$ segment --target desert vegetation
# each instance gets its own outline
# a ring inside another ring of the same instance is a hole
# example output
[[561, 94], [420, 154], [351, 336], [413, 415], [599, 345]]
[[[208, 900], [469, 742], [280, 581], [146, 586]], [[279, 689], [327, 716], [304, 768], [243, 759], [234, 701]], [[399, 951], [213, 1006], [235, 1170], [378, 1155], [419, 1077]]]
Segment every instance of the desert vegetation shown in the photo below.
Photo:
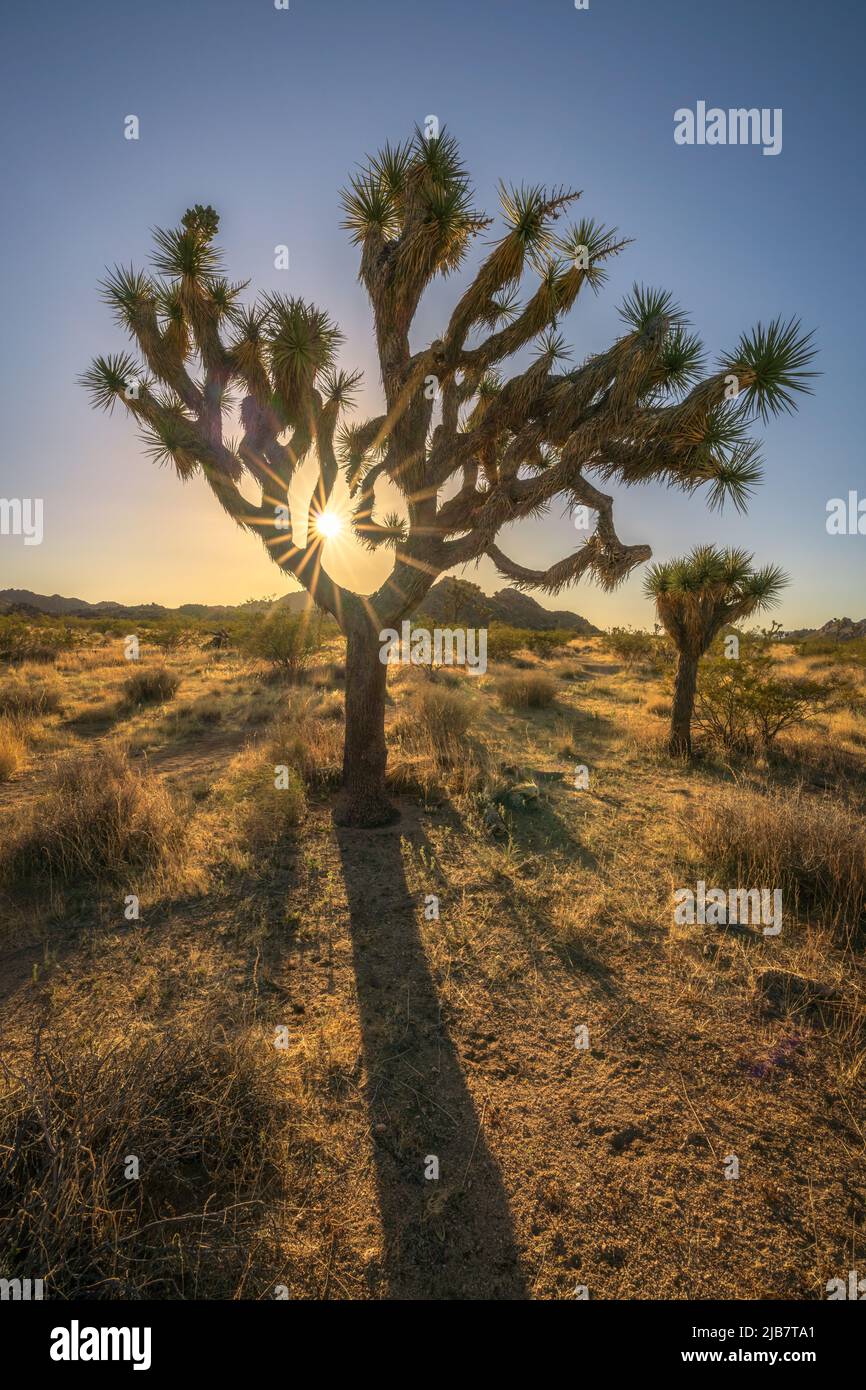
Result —
[[[379, 833], [334, 826], [343, 755], [345, 638], [325, 630], [299, 670], [275, 675], [271, 655], [238, 639], [214, 649], [205, 621], [180, 645], [145, 638], [136, 670], [124, 656], [123, 639], [94, 620], [50, 662], [12, 663], [1, 678], [5, 722], [25, 747], [0, 784], [3, 989], [0, 1067], [0, 1248], [5, 1272], [46, 1275], [54, 1297], [269, 1298], [280, 1284], [298, 1298], [571, 1297], [578, 1281], [602, 1298], [667, 1297], [816, 1297], [848, 1258], [862, 1210], [863, 944], [866, 927], [866, 672], [803, 644], [741, 627], [740, 661], [772, 659], [772, 679], [800, 691], [797, 711], [768, 742], [724, 738], [699, 712], [727, 658], [712, 646], [699, 662], [691, 761], [667, 756], [675, 669], [665, 634], [645, 632], [624, 654], [622, 635], [568, 638], [546, 651], [526, 632], [483, 673], [387, 669], [388, 792], [401, 811], [400, 827]], [[782, 934], [674, 925], [672, 888], [697, 880], [782, 887], [786, 918]], [[159, 700], [129, 700], [129, 679], [158, 670], [170, 677]], [[423, 1160], [440, 1157], [439, 1186], [424, 1181]], [[742, 1180], [725, 1182], [725, 1158], [739, 1156]], [[578, 1026], [589, 1028], [589, 1049], [575, 1049]]]

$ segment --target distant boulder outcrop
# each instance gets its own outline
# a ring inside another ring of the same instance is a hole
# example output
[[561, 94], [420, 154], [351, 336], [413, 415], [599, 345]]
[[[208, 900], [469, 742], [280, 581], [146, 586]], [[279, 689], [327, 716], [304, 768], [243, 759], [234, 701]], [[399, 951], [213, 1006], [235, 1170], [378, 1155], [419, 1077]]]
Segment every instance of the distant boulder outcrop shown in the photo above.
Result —
[[493, 621], [516, 627], [537, 630], [567, 630], [579, 635], [594, 635], [600, 631], [583, 617], [569, 610], [548, 610], [529, 595], [514, 588], [505, 588], [492, 595], [485, 594], [478, 585], [461, 579], [447, 577], [432, 586], [415, 615], [440, 625], [459, 624], [475, 627], [484, 626]]
[[866, 618], [856, 621], [846, 617], [830, 620], [821, 627], [816, 629], [802, 629], [790, 631], [784, 635], [788, 638], [794, 640], [801, 640], [811, 637], [815, 637], [843, 642], [866, 637]]

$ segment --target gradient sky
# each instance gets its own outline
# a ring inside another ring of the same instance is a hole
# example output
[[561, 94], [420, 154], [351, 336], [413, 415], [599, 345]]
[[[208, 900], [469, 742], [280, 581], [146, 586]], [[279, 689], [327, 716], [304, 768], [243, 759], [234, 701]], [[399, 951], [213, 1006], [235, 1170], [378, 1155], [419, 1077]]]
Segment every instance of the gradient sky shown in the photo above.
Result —
[[[635, 280], [672, 290], [714, 356], [759, 319], [794, 314], [817, 333], [822, 375], [796, 414], [762, 428], [767, 474], [747, 516], [710, 514], [701, 493], [688, 497], [656, 487], [617, 491], [616, 525], [624, 542], [648, 542], [659, 559], [711, 538], [748, 546], [759, 560], [781, 562], [794, 580], [779, 615], [786, 625], [817, 625], [832, 616], [866, 614], [866, 536], [829, 537], [825, 528], [827, 499], [866, 487], [860, 414], [864, 375], [864, 13], [860, 6], [804, 0], [594, 0], [580, 13], [569, 0], [295, 0], [285, 12], [266, 0], [42, 0], [6, 8], [2, 29], [2, 138], [6, 209], [2, 231], [5, 277], [2, 354], [5, 432], [0, 495], [45, 498], [45, 540], [39, 547], [0, 536], [0, 586], [127, 602], [239, 602], [292, 588], [252, 538], [238, 532], [200, 481], [184, 485], [149, 462], [125, 413], [95, 414], [75, 379], [94, 355], [126, 346], [96, 288], [107, 263], [145, 264], [151, 226], [172, 226], [195, 201], [216, 206], [230, 276], [311, 299], [329, 309], [347, 335], [341, 363], [365, 368], [364, 415], [379, 408], [368, 304], [357, 280], [357, 252], [339, 226], [338, 190], [356, 161], [433, 113], [459, 137], [481, 207], [494, 213], [496, 181], [562, 183], [584, 191], [576, 208], [634, 237], [598, 299], [583, 294], [563, 326], [578, 361], [619, 333], [616, 306]], [[673, 141], [673, 112], [702, 100], [710, 106], [783, 108], [783, 152], [768, 158], [756, 147], [678, 147]], [[600, 625], [651, 622], [638, 571], [612, 596], [583, 583], [544, 603], [575, 608]], [[577, 533], [557, 509], [502, 535], [503, 548], [520, 562], [543, 568], [575, 547]], [[449, 279], [428, 295], [416, 322], [415, 349], [441, 331], [459, 284]], [[336, 579], [352, 582], [352, 554], [330, 544], [325, 559]], [[354, 569], [358, 587], [374, 588], [390, 562], [385, 555]], [[464, 573], [490, 591], [504, 584], [486, 560]], [[290, 246], [291, 270], [273, 269], [277, 243]], [[123, 139], [124, 116], [140, 118], [140, 141]]]

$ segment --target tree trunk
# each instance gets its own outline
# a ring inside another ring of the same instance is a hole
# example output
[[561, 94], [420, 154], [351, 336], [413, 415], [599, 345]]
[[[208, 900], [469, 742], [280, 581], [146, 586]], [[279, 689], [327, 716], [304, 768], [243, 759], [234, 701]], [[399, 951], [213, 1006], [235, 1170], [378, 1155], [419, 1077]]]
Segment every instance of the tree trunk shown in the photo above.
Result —
[[692, 754], [691, 725], [695, 698], [699, 657], [687, 651], [681, 651], [678, 658], [668, 751], [672, 757], [690, 758]]
[[365, 610], [346, 615], [347, 654], [345, 710], [346, 720], [343, 767], [343, 786], [334, 817], [337, 824], [350, 827], [371, 828], [391, 823], [399, 818], [399, 812], [387, 796], [385, 788], [386, 747], [384, 725], [387, 666], [379, 660], [381, 644], [378, 633]]

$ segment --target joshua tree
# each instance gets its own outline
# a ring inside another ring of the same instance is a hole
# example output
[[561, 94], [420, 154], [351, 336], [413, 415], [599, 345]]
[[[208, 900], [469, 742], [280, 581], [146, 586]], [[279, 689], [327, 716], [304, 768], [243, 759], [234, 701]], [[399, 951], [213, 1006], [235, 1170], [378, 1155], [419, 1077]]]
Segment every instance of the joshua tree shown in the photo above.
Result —
[[659, 619], [678, 651], [678, 656], [668, 753], [676, 757], [691, 757], [691, 724], [694, 706], [699, 662], [723, 627], [734, 623], [775, 604], [788, 579], [778, 566], [767, 566], [757, 571], [753, 569], [753, 557], [744, 551], [734, 549], [720, 550], [710, 544], [695, 548], [687, 557], [651, 566], [645, 581], [645, 590], [655, 601]]
[[[260, 538], [278, 567], [298, 579], [335, 618], [347, 638], [346, 732], [340, 821], [361, 825], [383, 823], [394, 815], [385, 793], [385, 680], [378, 634], [415, 610], [438, 575], [488, 555], [506, 581], [553, 594], [587, 574], [609, 589], [652, 553], [646, 544], [624, 544], [614, 529], [612, 500], [597, 484], [661, 482], [690, 492], [705, 484], [713, 507], [729, 498], [741, 508], [761, 473], [757, 445], [747, 437], [748, 419], [793, 408], [793, 392], [805, 389], [812, 349], [796, 323], [776, 321], [744, 335], [715, 371], [704, 376], [702, 347], [668, 294], [635, 286], [620, 310], [625, 329], [609, 349], [571, 368], [559, 324], [586, 285], [595, 292], [605, 279], [605, 264], [627, 243], [588, 218], [557, 236], [556, 225], [578, 194], [534, 187], [500, 190], [503, 226], [434, 342], [413, 352], [409, 336], [421, 296], [435, 277], [452, 275], [491, 220], [473, 210], [470, 183], [452, 136], [416, 134], [405, 145], [387, 146], [354, 175], [342, 196], [346, 227], [360, 251], [360, 277], [370, 299], [384, 395], [383, 413], [366, 421], [343, 421], [360, 377], [335, 365], [342, 336], [325, 310], [273, 292], [242, 308], [243, 285], [226, 280], [214, 240], [219, 220], [212, 208], [192, 208], [175, 230], [156, 230], [152, 275], [116, 267], [103, 283], [106, 296], [143, 360], [124, 353], [96, 359], [84, 378], [98, 407], [122, 402], [141, 427], [153, 458], [173, 462], [182, 479], [199, 472], [233, 520]], [[326, 527], [320, 523], [342, 464], [352, 500], [354, 535], [368, 546], [393, 548], [393, 569], [379, 589], [368, 597], [339, 587], [321, 566]], [[595, 532], [572, 553], [542, 570], [515, 564], [495, 543], [501, 527], [547, 511], [556, 499], [596, 514]], [[319, 464], [303, 537], [295, 535], [287, 498], [298, 464], [312, 452]], [[376, 487], [387, 479], [403, 498], [403, 513], [376, 519]], [[231, 442], [223, 432], [232, 389], [241, 391], [241, 439]], [[505, 379], [503, 365], [532, 343], [535, 358]], [[532, 271], [538, 281], [518, 303], [523, 278]], [[240, 491], [244, 480], [256, 486], [256, 503]]]

